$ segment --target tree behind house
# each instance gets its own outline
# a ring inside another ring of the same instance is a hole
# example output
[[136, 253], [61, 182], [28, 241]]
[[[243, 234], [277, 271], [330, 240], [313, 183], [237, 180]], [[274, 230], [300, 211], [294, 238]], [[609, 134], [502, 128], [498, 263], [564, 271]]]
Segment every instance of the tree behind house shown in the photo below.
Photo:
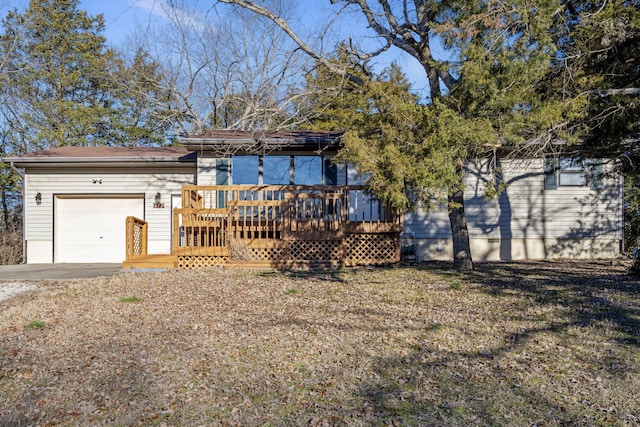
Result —
[[[0, 111], [5, 129], [12, 134], [15, 142], [14, 151], [18, 153], [67, 145], [115, 145], [159, 142], [163, 136], [150, 121], [139, 121], [140, 117], [132, 114], [130, 98], [142, 90], [149, 92], [150, 88], [138, 85], [133, 91], [132, 84], [140, 82], [135, 77], [135, 66], [129, 72], [125, 63], [113, 49], [107, 49], [102, 15], [93, 17], [78, 9], [79, 0], [31, 0], [22, 14], [15, 8], [2, 20], [3, 33], [0, 37], [0, 54], [3, 76]], [[148, 125], [152, 129], [140, 137], [140, 129]], [[147, 71], [154, 63], [147, 62]]]
[[310, 62], [276, 26], [242, 10], [232, 11], [223, 15], [215, 13], [213, 9], [184, 0], [157, 4], [166, 18], [132, 34], [130, 46], [148, 53], [163, 70], [158, 85], [171, 94], [170, 101], [160, 104], [166, 107], [167, 118], [175, 135], [192, 135], [205, 132], [210, 129], [289, 129], [295, 127], [306, 118], [299, 112], [295, 111], [306, 65]]
[[[574, 119], [582, 112], [580, 100], [569, 102], [559, 94], [540, 94], [534, 89], [547, 74], [556, 48], [549, 32], [556, 16], [565, 7], [559, 0], [542, 1], [479, 2], [462, 0], [447, 2], [394, 2], [367, 0], [331, 0], [366, 20], [367, 29], [385, 45], [382, 50], [394, 46], [416, 59], [422, 67], [428, 86], [428, 105], [416, 106], [410, 98], [402, 109], [403, 122], [399, 128], [393, 115], [399, 112], [397, 102], [386, 95], [383, 89], [371, 87], [377, 105], [366, 130], [347, 138], [347, 150], [343, 157], [362, 164], [360, 172], [371, 174], [372, 188], [401, 206], [408, 201], [407, 194], [424, 195], [425, 201], [444, 184], [454, 247], [454, 267], [459, 270], [473, 269], [464, 205], [463, 180], [467, 159], [490, 155], [506, 144], [513, 148], [526, 141], [535, 150], [524, 153], [530, 156], [541, 154], [557, 137], [575, 141]], [[311, 56], [335, 73], [347, 75], [350, 71], [332, 61], [331, 57], [310, 47], [276, 13], [257, 2], [246, 0], [221, 0], [253, 11], [277, 23]], [[434, 181], [439, 187], [416, 191], [416, 186]], [[434, 48], [440, 44], [447, 49], [447, 55], [436, 55]], [[380, 113], [382, 104], [395, 107], [392, 114]], [[356, 57], [364, 53], [353, 51]], [[413, 127], [406, 120], [414, 120]]]

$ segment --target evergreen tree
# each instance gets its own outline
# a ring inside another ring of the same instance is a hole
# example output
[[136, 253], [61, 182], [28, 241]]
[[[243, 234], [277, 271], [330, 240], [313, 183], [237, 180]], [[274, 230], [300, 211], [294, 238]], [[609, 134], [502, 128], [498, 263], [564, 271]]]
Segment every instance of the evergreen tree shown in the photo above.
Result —
[[567, 99], [578, 99], [586, 108], [575, 124], [583, 129], [580, 150], [587, 155], [615, 159], [617, 165], [625, 174], [625, 222], [624, 226], [625, 248], [630, 249], [637, 245], [637, 239], [640, 234], [640, 55], [640, 4], [636, 1], [616, 0], [604, 2], [569, 0], [562, 12], [556, 16], [551, 34], [559, 47], [545, 84], [538, 86], [539, 93], [560, 93]]
[[[370, 30], [385, 43], [382, 50], [395, 46], [416, 59], [423, 69], [428, 86], [428, 104], [417, 106], [411, 98], [402, 106], [385, 94], [386, 90], [375, 89], [382, 81], [370, 87], [379, 105], [374, 108], [372, 127], [353, 137], [347, 136], [343, 158], [366, 168], [360, 172], [371, 174], [371, 188], [401, 207], [421, 200], [425, 203], [444, 186], [452, 231], [455, 269], [468, 270], [473, 269], [464, 205], [463, 179], [467, 160], [479, 156], [487, 156], [504, 146], [531, 149], [526, 155], [539, 154], [560, 138], [576, 142], [579, 119], [584, 110], [580, 99], [565, 100], [560, 93], [541, 93], [534, 90], [548, 75], [557, 46], [551, 34], [555, 18], [565, 7], [561, 0], [511, 0], [507, 2], [482, 2], [459, 0], [443, 2], [367, 0], [331, 0], [365, 19]], [[348, 75], [350, 71], [310, 47], [275, 13], [252, 0], [221, 0], [251, 10], [277, 23], [311, 56], [337, 74]], [[434, 54], [434, 45], [443, 43], [449, 54], [448, 58]], [[391, 100], [393, 114], [379, 114], [381, 104]], [[404, 120], [398, 123], [394, 117], [413, 118], [412, 124]], [[361, 158], [381, 160], [363, 164]], [[422, 184], [436, 186], [419, 191]]]
[[144, 70], [148, 76], [154, 66], [153, 62], [142, 63], [144, 57], [137, 57], [130, 69], [115, 51], [106, 47], [103, 16], [92, 17], [78, 9], [79, 0], [31, 0], [22, 14], [16, 9], [9, 12], [2, 22], [4, 31], [0, 39], [0, 55], [3, 59], [2, 111], [5, 125], [13, 134], [18, 152], [68, 145], [115, 145], [145, 142], [157, 142], [162, 135], [153, 120], [143, 120], [141, 101], [154, 92], [149, 85], [153, 80], [139, 78]]
[[112, 106], [113, 113], [112, 120], [102, 136], [102, 140], [109, 144], [130, 145], [155, 145], [162, 144], [173, 137], [173, 99], [171, 91], [164, 87], [163, 78], [161, 74], [162, 66], [147, 53], [142, 50], [138, 49], [133, 58], [130, 65], [121, 60], [116, 61], [117, 69], [112, 78], [114, 82], [112, 93], [114, 98]]
[[[418, 96], [412, 92], [406, 76], [395, 63], [377, 75], [341, 48], [337, 57], [350, 68], [351, 77], [357, 76], [357, 82], [341, 77], [320, 65], [307, 83], [311, 91], [310, 107], [314, 110], [312, 127], [317, 129], [332, 130], [346, 129], [343, 149], [338, 153], [337, 161], [350, 163], [361, 172], [367, 186], [376, 192], [379, 197], [404, 210], [414, 210], [418, 200], [424, 208], [430, 208], [434, 202], [446, 203], [448, 188], [457, 182], [455, 163], [456, 152], [449, 149], [447, 139], [430, 137], [439, 125], [438, 115], [445, 112], [443, 108], [421, 104]], [[453, 138], [462, 138], [465, 136], [454, 134]], [[442, 117], [442, 121], [448, 121], [449, 117]]]
[[582, 125], [586, 131], [582, 143], [585, 149], [611, 157], [618, 157], [627, 170], [637, 170], [640, 152], [637, 147], [640, 136], [640, 62], [640, 4], [636, 1], [616, 0], [604, 2], [572, 0], [566, 2], [567, 7], [557, 17], [552, 35], [559, 46], [552, 71], [549, 75], [550, 85], [540, 86], [541, 91], [547, 90], [561, 93], [568, 99], [583, 99], [588, 101], [587, 114], [582, 117]]
[[358, 114], [366, 114], [369, 110], [368, 100], [369, 96], [364, 83], [376, 78], [366, 62], [350, 54], [346, 45], [341, 44], [337, 47], [335, 57], [331, 61], [339, 64], [342, 69], [348, 70], [348, 75], [341, 73], [336, 73], [319, 61], [315, 63], [314, 71], [306, 74], [306, 96], [301, 97], [299, 111], [304, 111], [304, 116], [308, 117], [306, 127], [318, 130], [348, 130]]

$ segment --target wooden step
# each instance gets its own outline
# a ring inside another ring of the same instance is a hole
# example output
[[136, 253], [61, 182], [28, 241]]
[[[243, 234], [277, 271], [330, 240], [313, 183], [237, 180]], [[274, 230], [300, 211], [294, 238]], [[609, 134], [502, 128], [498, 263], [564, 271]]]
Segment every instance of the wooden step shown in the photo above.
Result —
[[150, 254], [148, 255], [136, 255], [130, 260], [125, 261], [121, 264], [124, 269], [144, 268], [177, 268], [177, 255], [159, 254]]

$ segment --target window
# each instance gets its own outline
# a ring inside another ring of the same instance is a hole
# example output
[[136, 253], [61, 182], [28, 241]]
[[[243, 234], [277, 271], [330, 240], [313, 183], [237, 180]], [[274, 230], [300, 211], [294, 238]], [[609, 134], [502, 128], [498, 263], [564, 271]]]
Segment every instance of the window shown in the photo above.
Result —
[[572, 158], [559, 158], [558, 177], [558, 185], [563, 186], [585, 186], [587, 183], [587, 171], [583, 162], [578, 159]]
[[234, 156], [232, 162], [232, 181], [233, 185], [254, 185], [259, 184], [258, 178], [259, 176], [259, 160], [258, 156]]
[[291, 161], [290, 156], [265, 156], [263, 159], [263, 184], [268, 185], [286, 185], [291, 183]]
[[544, 172], [545, 176], [544, 189], [556, 189], [560, 186], [564, 187], [575, 186], [573, 187], [588, 186], [592, 189], [603, 189], [604, 165], [601, 159], [588, 159], [568, 158], [546, 158]]
[[322, 158], [317, 156], [294, 156], [294, 184], [301, 185], [320, 185], [323, 183], [322, 172]]
[[230, 161], [231, 165], [229, 167], [229, 159], [219, 159], [216, 164], [217, 170], [217, 185], [228, 185], [229, 169], [231, 172], [231, 184], [236, 185], [287, 185], [291, 184], [302, 185], [335, 185], [339, 182], [338, 177], [338, 167], [331, 162], [331, 158], [327, 157], [310, 155], [275, 155], [271, 156], [233, 156]]

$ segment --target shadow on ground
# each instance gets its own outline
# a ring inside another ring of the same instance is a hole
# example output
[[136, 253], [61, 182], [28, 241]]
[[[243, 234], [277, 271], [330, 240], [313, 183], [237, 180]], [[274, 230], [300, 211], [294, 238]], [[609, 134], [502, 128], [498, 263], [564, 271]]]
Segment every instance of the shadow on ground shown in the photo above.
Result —
[[[441, 340], [429, 339], [429, 335], [406, 353], [386, 356], [375, 361], [372, 378], [360, 391], [375, 418], [391, 425], [635, 425], [640, 422], [634, 396], [640, 390], [638, 360], [640, 341], [640, 280], [627, 274], [625, 267], [613, 265], [610, 261], [550, 261], [552, 262], [478, 263], [474, 272], [467, 274], [454, 272], [450, 263], [433, 263], [414, 268], [418, 271], [427, 270], [449, 281], [463, 282], [459, 292], [474, 293], [502, 301], [515, 301], [521, 312], [505, 306], [505, 313], [495, 316], [507, 325], [493, 346], [470, 346], [465, 349], [443, 346]], [[542, 313], [536, 316], [524, 315], [526, 311]]]

